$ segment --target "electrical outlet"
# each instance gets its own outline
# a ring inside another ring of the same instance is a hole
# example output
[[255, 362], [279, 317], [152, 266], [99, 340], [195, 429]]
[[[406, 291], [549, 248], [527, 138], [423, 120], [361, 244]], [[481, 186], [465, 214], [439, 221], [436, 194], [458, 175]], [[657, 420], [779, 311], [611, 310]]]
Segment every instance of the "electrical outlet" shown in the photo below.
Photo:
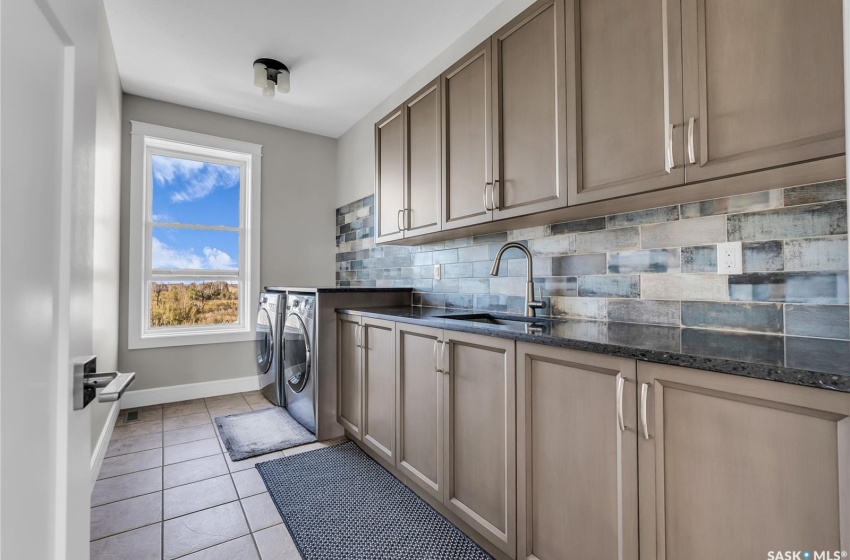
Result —
[[441, 265], [439, 264], [435, 264], [434, 267], [434, 280], [440, 280], [442, 276], [441, 271]]
[[717, 270], [718, 274], [742, 274], [742, 242], [727, 242], [717, 244]]

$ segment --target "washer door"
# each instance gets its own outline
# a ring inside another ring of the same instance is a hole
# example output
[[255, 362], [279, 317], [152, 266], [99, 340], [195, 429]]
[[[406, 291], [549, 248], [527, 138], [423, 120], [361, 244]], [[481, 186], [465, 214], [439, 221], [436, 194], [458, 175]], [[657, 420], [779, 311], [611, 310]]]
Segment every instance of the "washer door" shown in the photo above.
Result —
[[273, 360], [275, 348], [271, 318], [267, 310], [263, 306], [259, 310], [257, 319], [256, 340], [255, 344], [258, 374], [262, 375], [267, 373], [271, 366]]
[[300, 315], [296, 313], [290, 313], [287, 318], [283, 334], [284, 354], [284, 375], [287, 385], [293, 392], [298, 393], [304, 390], [311, 372], [311, 362], [310, 339], [305, 325]]

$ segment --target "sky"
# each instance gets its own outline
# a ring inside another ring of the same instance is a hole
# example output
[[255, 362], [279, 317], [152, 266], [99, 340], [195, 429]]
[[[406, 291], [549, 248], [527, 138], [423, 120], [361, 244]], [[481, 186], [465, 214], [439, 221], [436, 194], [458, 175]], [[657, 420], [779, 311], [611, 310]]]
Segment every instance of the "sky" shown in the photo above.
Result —
[[154, 223], [152, 245], [152, 268], [177, 269], [238, 269], [238, 233], [215, 231], [157, 227], [156, 222], [239, 227], [240, 172], [238, 167], [153, 155], [152, 162], [153, 194], [152, 199], [152, 219]]

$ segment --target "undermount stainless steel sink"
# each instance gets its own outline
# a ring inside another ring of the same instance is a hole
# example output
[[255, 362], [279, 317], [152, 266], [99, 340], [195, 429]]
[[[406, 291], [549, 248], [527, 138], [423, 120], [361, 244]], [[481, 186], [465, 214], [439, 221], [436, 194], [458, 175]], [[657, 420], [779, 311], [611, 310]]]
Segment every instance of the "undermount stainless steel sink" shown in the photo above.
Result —
[[500, 327], [523, 332], [543, 332], [548, 327], [547, 323], [538, 319], [521, 319], [523, 318], [509, 319], [495, 316], [488, 314], [469, 314], [467, 315], [452, 315], [438, 316], [437, 318], [477, 323], [483, 326]]

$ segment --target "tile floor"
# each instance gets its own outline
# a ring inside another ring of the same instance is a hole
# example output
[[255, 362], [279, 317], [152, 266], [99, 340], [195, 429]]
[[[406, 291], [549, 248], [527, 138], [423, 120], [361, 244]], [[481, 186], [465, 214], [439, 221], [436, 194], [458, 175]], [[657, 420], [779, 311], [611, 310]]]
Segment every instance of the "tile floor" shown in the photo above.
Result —
[[225, 559], [232, 560], [298, 560], [300, 556], [257, 471], [253, 468], [256, 463], [320, 447], [336, 442], [314, 443], [237, 462], [231, 462], [213, 424], [214, 417], [266, 408], [272, 406], [258, 391], [139, 408], [139, 421], [125, 422], [126, 411], [122, 410], [112, 436], [91, 500], [91, 560], [156, 560], [182, 558], [189, 560]]

